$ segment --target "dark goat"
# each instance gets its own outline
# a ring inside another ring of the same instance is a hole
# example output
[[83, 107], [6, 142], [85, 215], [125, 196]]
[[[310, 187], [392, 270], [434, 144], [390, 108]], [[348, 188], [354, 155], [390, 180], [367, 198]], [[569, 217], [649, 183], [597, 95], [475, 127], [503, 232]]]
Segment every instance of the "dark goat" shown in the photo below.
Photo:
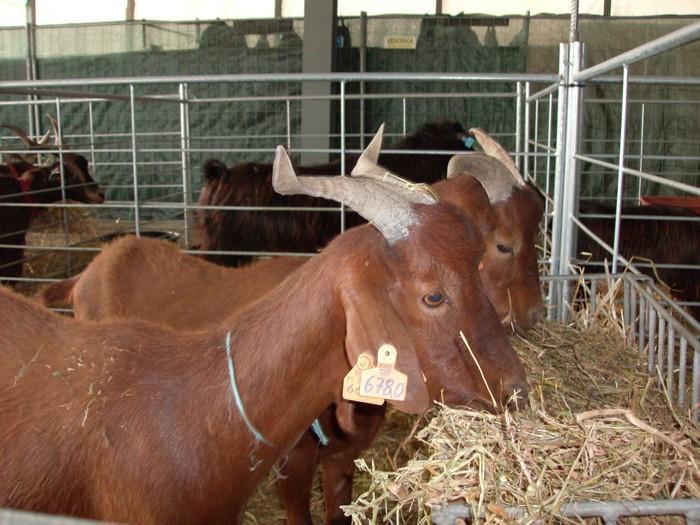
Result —
[[[315, 252], [340, 233], [340, 214], [332, 211], [314, 212], [307, 211], [282, 213], [271, 211], [221, 211], [205, 210], [198, 213], [199, 249], [213, 251]], [[228, 168], [216, 160], [209, 160], [204, 167], [205, 186], [197, 203], [203, 205], [230, 206], [337, 207], [335, 203], [325, 199], [301, 195], [285, 196], [274, 193], [271, 184], [272, 164], [242, 163]], [[470, 150], [473, 141], [458, 122], [437, 122], [425, 124], [416, 132], [404, 138], [389, 149], [416, 150]], [[381, 155], [379, 162], [389, 170], [414, 182], [434, 183], [444, 177], [451, 154], [402, 154], [390, 153]], [[340, 160], [328, 164], [297, 167], [298, 173], [306, 175], [340, 174]], [[251, 261], [253, 257], [242, 255], [205, 255], [210, 261], [229, 266], [238, 266]], [[346, 213], [346, 227], [351, 227], [364, 222], [357, 214]], [[356, 162], [358, 155], [347, 155], [346, 170]]]
[[[90, 175], [88, 161], [84, 156], [69, 152], [63, 152], [62, 157], [63, 163], [53, 159], [48, 165], [36, 165], [14, 154], [10, 156], [5, 164], [0, 164], [0, 205], [0, 240], [0, 244], [14, 245], [18, 248], [0, 248], [0, 282], [13, 283], [11, 280], [5, 281], [1, 278], [17, 278], [22, 276], [23, 247], [26, 243], [26, 233], [31, 223], [32, 216], [41, 208], [32, 207], [4, 205], [4, 203], [26, 203], [45, 204], [63, 200], [61, 188], [61, 167], [64, 175], [66, 199], [89, 203], [102, 203], [105, 195]], [[47, 146], [42, 142], [31, 141], [21, 129], [8, 125], [2, 125], [13, 130], [30, 150], [44, 150]], [[52, 119], [53, 130], [58, 138], [57, 123]]]
[[[650, 261], [661, 264], [700, 265], [700, 220], [664, 220], [663, 216], [680, 217], [698, 217], [691, 211], [681, 207], [658, 205], [649, 206], [623, 206], [621, 215], [641, 216], [646, 215], [659, 217], [659, 220], [631, 219], [621, 219], [619, 253], [628, 260], [636, 258], [631, 264], [640, 263], [636, 266], [647, 275], [655, 277], [653, 268], [642, 266]], [[670, 289], [672, 295], [681, 301], [700, 302], [700, 269], [655, 268], [658, 276]], [[610, 260], [612, 255], [583, 232], [579, 232], [577, 249], [581, 256], [596, 261]], [[614, 238], [614, 218], [582, 218], [582, 222], [596, 235], [612, 247]], [[579, 210], [581, 214], [596, 214], [615, 215], [614, 205], [595, 202], [582, 202]], [[693, 306], [688, 308], [695, 319], [700, 319], [700, 306]]]

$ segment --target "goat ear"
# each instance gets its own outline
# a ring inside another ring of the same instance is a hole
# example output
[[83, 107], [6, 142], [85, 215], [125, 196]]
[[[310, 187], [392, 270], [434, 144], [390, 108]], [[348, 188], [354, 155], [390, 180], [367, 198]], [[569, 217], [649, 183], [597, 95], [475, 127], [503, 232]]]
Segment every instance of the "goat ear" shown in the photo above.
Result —
[[228, 174], [228, 169], [224, 164], [217, 160], [210, 160], [205, 163], [204, 169], [204, 176], [207, 182], [213, 182], [217, 180], [224, 180]]
[[407, 335], [407, 327], [393, 309], [386, 292], [378, 287], [373, 288], [348, 287], [341, 292], [341, 301], [345, 312], [346, 322], [345, 351], [352, 367], [362, 352], [370, 352], [377, 363], [377, 351], [382, 344], [389, 343], [397, 349], [397, 359], [395, 368], [407, 376], [408, 380], [406, 397], [404, 401], [390, 401], [400, 411], [408, 413], [419, 413], [425, 411], [430, 403], [429, 395], [413, 343]]

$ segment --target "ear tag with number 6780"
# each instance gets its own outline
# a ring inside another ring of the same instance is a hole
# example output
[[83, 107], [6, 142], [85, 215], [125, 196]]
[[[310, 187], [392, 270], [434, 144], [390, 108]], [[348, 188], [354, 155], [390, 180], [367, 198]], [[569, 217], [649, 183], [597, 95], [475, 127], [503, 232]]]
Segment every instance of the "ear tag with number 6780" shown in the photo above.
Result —
[[372, 354], [364, 352], [358, 356], [357, 362], [345, 377], [343, 383], [342, 397], [347, 400], [367, 403], [377, 405], [382, 405], [385, 399], [379, 399], [360, 395], [361, 377], [363, 371], [370, 369], [374, 366], [374, 360]]
[[378, 366], [366, 369], [362, 371], [360, 384], [360, 394], [369, 398], [385, 399], [390, 400], [401, 401], [405, 400], [407, 387], [407, 376], [394, 368], [398, 351], [391, 345], [385, 344], [378, 349]]

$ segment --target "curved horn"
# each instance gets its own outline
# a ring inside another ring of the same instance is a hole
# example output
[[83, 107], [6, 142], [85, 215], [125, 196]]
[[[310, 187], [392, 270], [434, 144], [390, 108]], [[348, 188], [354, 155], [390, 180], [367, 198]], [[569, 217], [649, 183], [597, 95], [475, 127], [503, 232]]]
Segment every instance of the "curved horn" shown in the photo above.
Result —
[[64, 141], [59, 141], [59, 125], [57, 121], [51, 114], [47, 114], [47, 118], [48, 118], [51, 124], [53, 130], [54, 136], [54, 146], [61, 146], [65, 149], [68, 149], [68, 147]]
[[480, 128], [472, 128], [468, 131], [475, 137], [485, 153], [491, 157], [495, 158], [504, 164], [513, 177], [515, 184], [522, 187], [526, 185], [525, 181], [510, 155], [501, 145]]
[[439, 196], [429, 185], [421, 183], [413, 183], [402, 178], [378, 164], [381, 147], [383, 139], [384, 123], [382, 123], [369, 144], [361, 154], [351, 172], [352, 177], [363, 177], [370, 178], [394, 185], [401, 190], [412, 191], [420, 191], [430, 194], [437, 203]]
[[508, 199], [511, 195], [516, 184], [506, 166], [496, 158], [480, 152], [455, 155], [450, 159], [447, 169], [447, 178], [451, 179], [461, 175], [470, 175], [478, 180], [487, 193], [490, 202], [494, 203]]
[[[14, 132], [21, 141], [29, 148], [35, 149], [43, 146], [43, 144], [37, 142], [30, 139], [23, 130], [15, 126], [8, 124], [2, 124], [2, 126]], [[42, 142], [46, 140], [46, 136], [42, 138]]]
[[390, 244], [408, 236], [409, 227], [417, 221], [411, 203], [432, 204], [436, 202], [432, 196], [422, 192], [405, 192], [386, 182], [365, 177], [317, 176], [297, 176], [284, 146], [277, 146], [273, 168], [272, 183], [275, 190], [282, 195], [301, 194], [335, 200], [348, 206], [370, 222], [379, 230]]

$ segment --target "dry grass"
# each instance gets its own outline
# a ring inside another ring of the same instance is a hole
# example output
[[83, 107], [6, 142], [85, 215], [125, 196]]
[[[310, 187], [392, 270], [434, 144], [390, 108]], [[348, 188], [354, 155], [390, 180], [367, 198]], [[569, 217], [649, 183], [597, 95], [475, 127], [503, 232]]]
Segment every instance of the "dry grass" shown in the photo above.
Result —
[[[95, 247], [101, 244], [96, 239], [98, 235], [95, 212], [89, 209], [79, 208], [48, 208], [34, 218], [28, 232], [26, 241], [28, 246], [51, 247], [64, 247], [78, 244], [82, 247]], [[66, 251], [57, 249], [44, 251], [26, 250], [25, 255], [27, 259], [24, 264], [23, 276], [31, 278], [66, 278], [77, 273], [90, 262], [97, 252], [91, 251]], [[28, 283], [17, 287], [19, 291], [28, 294], [44, 284]]]
[[[414, 419], [391, 409], [383, 433], [358, 463], [355, 491], [356, 501], [346, 509], [356, 523], [429, 523], [431, 508], [448, 502], [468, 503], [474, 512], [484, 514], [483, 523], [512, 523], [502, 508], [515, 504], [527, 508], [531, 519], [543, 523], [581, 523], [559, 516], [556, 511], [566, 502], [591, 500], [600, 501], [691, 497], [700, 499], [700, 429], [687, 423], [686, 416], [673, 413], [663, 392], [644, 371], [643, 357], [627, 344], [621, 316], [615, 300], [620, 285], [613, 283], [598, 298], [596, 312], [587, 307], [577, 311], [570, 326], [543, 321], [525, 337], [515, 336], [513, 342], [525, 364], [531, 389], [529, 410], [498, 415], [438, 406], [425, 416]], [[283, 523], [285, 513], [273, 495], [275, 479], [272, 475], [251, 501], [245, 523]], [[315, 523], [323, 523], [322, 491], [318, 483], [314, 488], [312, 509]], [[409, 438], [417, 423], [422, 428]]]

